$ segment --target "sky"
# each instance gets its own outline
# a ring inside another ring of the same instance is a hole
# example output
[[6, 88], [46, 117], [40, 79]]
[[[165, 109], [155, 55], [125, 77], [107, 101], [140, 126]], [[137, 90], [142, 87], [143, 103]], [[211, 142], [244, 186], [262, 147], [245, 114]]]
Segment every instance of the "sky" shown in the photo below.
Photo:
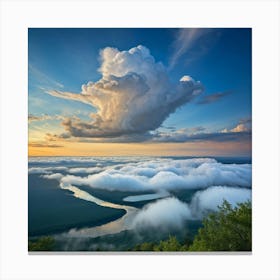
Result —
[[28, 34], [28, 90], [29, 156], [107, 156], [130, 155], [183, 156], [251, 156], [251, 104], [252, 100], [251, 39], [251, 29], [245, 28], [120, 28], [30, 28]]

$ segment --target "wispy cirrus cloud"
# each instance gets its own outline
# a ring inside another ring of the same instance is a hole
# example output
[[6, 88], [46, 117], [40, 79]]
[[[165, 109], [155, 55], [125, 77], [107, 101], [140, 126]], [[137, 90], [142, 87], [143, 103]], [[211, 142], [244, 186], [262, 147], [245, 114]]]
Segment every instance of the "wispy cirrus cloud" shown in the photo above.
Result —
[[28, 116], [28, 120], [29, 124], [31, 122], [39, 121], [52, 120], [63, 120], [64, 118], [63, 116], [57, 115], [50, 115], [46, 114], [40, 115], [29, 114]]
[[[182, 63], [182, 59], [185, 64], [197, 59], [205, 54], [213, 45], [218, 39], [220, 35], [218, 29], [212, 28], [182, 28], [177, 31], [175, 40], [173, 44], [173, 51], [170, 57], [169, 62], [169, 69], [172, 69], [178, 62]], [[187, 58], [183, 58], [184, 54], [188, 54]]]
[[63, 145], [55, 144], [51, 144], [47, 142], [29, 142], [28, 146], [30, 147], [43, 148], [59, 148], [63, 147]]
[[50, 87], [54, 87], [63, 88], [64, 86], [63, 84], [57, 81], [40, 70], [36, 67], [30, 63], [29, 62], [28, 69], [30, 77], [30, 78], [34, 78], [40, 87], [46, 86]]
[[216, 102], [225, 97], [231, 94], [233, 92], [229, 91], [225, 91], [223, 92], [219, 92], [212, 94], [208, 95], [204, 95], [197, 103], [198, 104], [208, 104]]

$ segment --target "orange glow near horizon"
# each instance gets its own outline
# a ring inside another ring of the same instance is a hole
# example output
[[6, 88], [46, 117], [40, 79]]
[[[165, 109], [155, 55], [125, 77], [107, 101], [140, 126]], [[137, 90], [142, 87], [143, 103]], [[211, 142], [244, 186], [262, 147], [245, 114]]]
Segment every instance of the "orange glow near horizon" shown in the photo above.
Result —
[[28, 156], [235, 156], [250, 155], [251, 147], [251, 143], [225, 142], [227, 143], [211, 142], [189, 143], [92, 143], [70, 142], [59, 142], [57, 147], [48, 147], [38, 146], [29, 144]]

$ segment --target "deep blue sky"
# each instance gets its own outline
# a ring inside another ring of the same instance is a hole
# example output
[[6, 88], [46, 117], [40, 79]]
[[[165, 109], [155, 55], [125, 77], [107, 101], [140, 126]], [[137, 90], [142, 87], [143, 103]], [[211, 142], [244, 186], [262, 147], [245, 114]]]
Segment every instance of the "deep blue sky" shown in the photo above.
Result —
[[[52, 79], [64, 85], [63, 90], [79, 92], [82, 84], [100, 79], [100, 75], [97, 70], [99, 66], [98, 54], [100, 49], [109, 46], [124, 50], [141, 44], [149, 48], [156, 61], [160, 61], [167, 66], [169, 58], [173, 50], [172, 45], [175, 39], [176, 29], [71, 29], [29, 29], [29, 64]], [[187, 104], [187, 113], [182, 107], [177, 114], [170, 117], [167, 123], [181, 125], [188, 125], [221, 124], [235, 122], [240, 118], [251, 116], [251, 29], [226, 29], [216, 29], [220, 36], [215, 42], [211, 42], [209, 49], [189, 63], [185, 63], [188, 59], [188, 52], [184, 54], [180, 60], [170, 72], [170, 77], [177, 80], [185, 74], [189, 75], [202, 82], [205, 87], [205, 95], [218, 92], [231, 91], [229, 95], [214, 103], [203, 105]], [[30, 80], [29, 86], [31, 96], [43, 98], [49, 100], [54, 98], [39, 93], [37, 86], [40, 82], [35, 78]], [[46, 107], [44, 112], [39, 108], [31, 106], [30, 113], [50, 113], [51, 108], [55, 113], [60, 113], [59, 109]], [[68, 105], [69, 101], [63, 100], [57, 102]], [[70, 102], [75, 106], [80, 107], [76, 102]], [[44, 86], [52, 87], [56, 85], [49, 84]], [[184, 119], [189, 119], [185, 124]], [[88, 106], [82, 105], [83, 108]], [[192, 55], [195, 51], [189, 54]]]
[[[98, 70], [100, 64], [99, 51], [106, 47], [114, 47], [120, 50], [126, 50], [141, 44], [148, 48], [156, 61], [160, 61], [167, 67], [169, 78], [173, 81], [177, 81], [184, 75], [188, 75], [201, 82], [205, 88], [204, 93], [196, 100], [181, 107], [164, 121], [163, 126], [173, 126], [179, 128], [202, 126], [213, 132], [233, 128], [243, 119], [251, 117], [251, 61], [251, 29], [241, 28], [208, 29], [206, 35], [192, 41], [190, 46], [180, 56], [174, 65], [170, 68], [170, 60], [180, 45], [178, 39], [179, 29], [144, 28], [146, 29], [123, 29], [115, 28], [111, 29], [47, 28], [31, 28], [28, 35], [29, 85], [29, 114], [36, 115], [48, 114], [67, 115], [75, 114], [81, 118], [87, 120], [92, 108], [88, 105], [73, 101], [56, 98], [45, 93], [46, 89], [54, 89], [79, 93], [82, 85], [90, 81], [96, 82], [101, 76]], [[202, 102], [207, 95], [214, 95], [221, 92], [222, 97], [213, 102]], [[59, 121], [49, 120], [50, 124], [59, 126]]]

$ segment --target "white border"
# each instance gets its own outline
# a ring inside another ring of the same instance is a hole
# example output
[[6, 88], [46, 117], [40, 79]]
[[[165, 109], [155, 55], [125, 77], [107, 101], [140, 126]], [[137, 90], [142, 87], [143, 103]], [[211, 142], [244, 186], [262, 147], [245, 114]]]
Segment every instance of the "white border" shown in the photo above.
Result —
[[[279, 166], [279, 76], [279, 1], [154, 1], [102, 1], [70, 1], [1, 1], [1, 194], [1, 244], [0, 275], [2, 279], [130, 279], [263, 279], [280, 279], [279, 233]], [[27, 27], [253, 27], [253, 218], [253, 255], [178, 255], [174, 256], [84, 255], [27, 255], [27, 248], [27, 134]]]

